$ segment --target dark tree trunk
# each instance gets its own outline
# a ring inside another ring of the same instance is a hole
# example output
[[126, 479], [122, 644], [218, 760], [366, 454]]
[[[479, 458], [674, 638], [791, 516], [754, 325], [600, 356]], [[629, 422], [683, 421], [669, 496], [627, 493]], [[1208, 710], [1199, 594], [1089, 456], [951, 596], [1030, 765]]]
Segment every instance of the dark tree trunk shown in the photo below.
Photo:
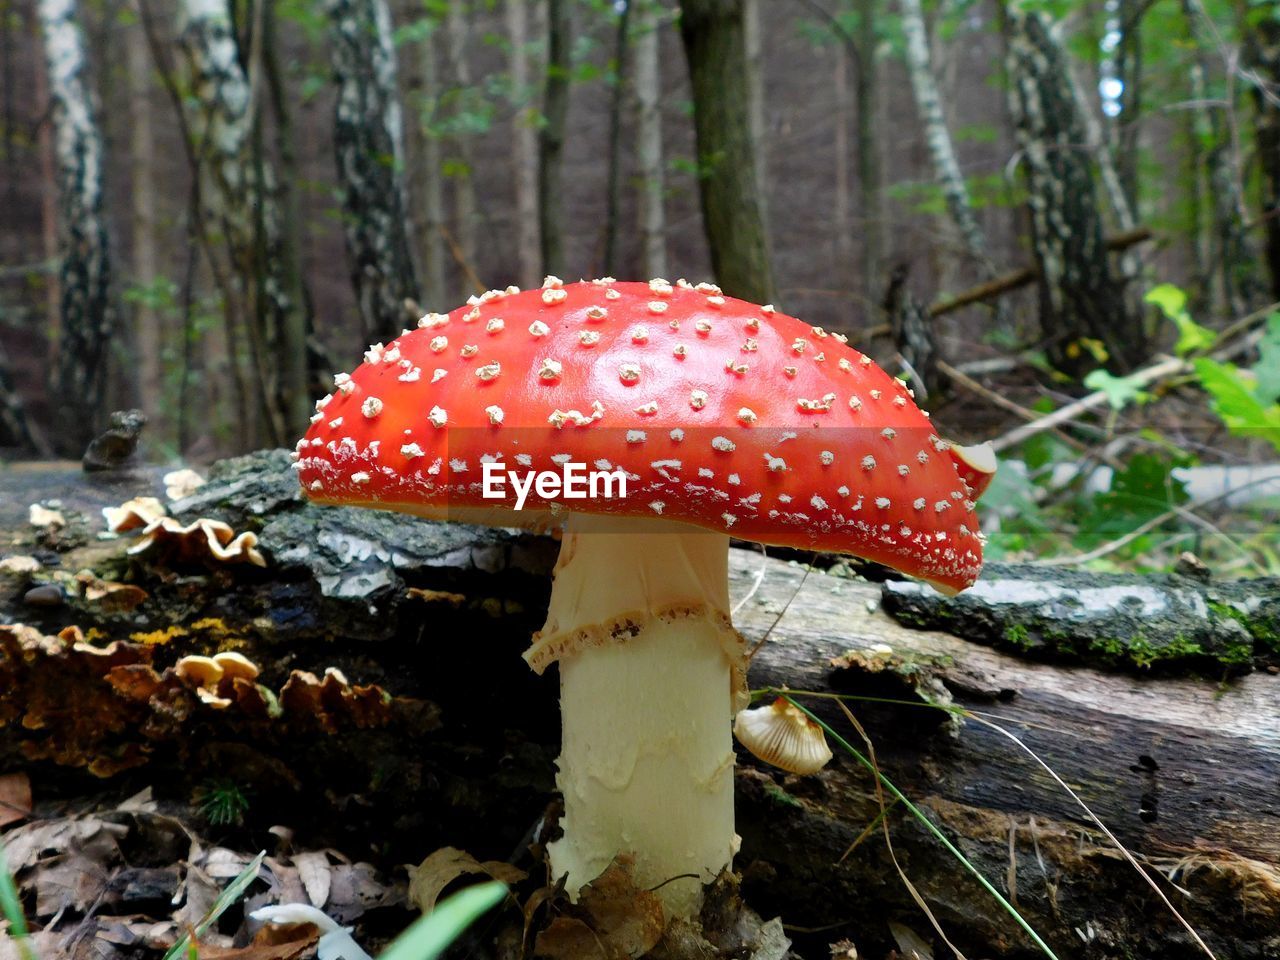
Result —
[[61, 298], [57, 350], [51, 378], [51, 391], [56, 400], [56, 438], [61, 454], [78, 457], [104, 420], [103, 404], [114, 318], [110, 300], [110, 260], [103, 206], [103, 141], [95, 120], [96, 109], [87, 79], [84, 41], [75, 0], [40, 0], [38, 12], [44, 35], [44, 50], [53, 120], [59, 208], [62, 230]]
[[394, 337], [406, 324], [405, 299], [418, 297], [407, 232], [408, 218], [403, 176], [402, 117], [396, 86], [396, 60], [387, 0], [329, 0], [331, 59], [338, 86], [334, 138], [338, 175], [342, 186], [345, 235], [351, 273], [366, 336], [372, 339]]
[[1050, 361], [1056, 368], [1075, 375], [1096, 364], [1086, 341], [1098, 341], [1106, 352], [1106, 366], [1122, 371], [1134, 368], [1149, 356], [1141, 314], [1129, 304], [1108, 260], [1096, 190], [1088, 154], [1081, 149], [1086, 140], [1061, 51], [1040, 14], [1010, 7], [1007, 12], [1009, 52], [1010, 102], [1027, 179], [1035, 252], [1040, 271], [1040, 317]]
[[1246, 57], [1249, 63], [1270, 86], [1270, 92], [1254, 88], [1255, 118], [1255, 142], [1263, 177], [1261, 214], [1265, 220], [1266, 259], [1270, 275], [1272, 299], [1280, 299], [1280, 104], [1276, 104], [1274, 91], [1280, 88], [1280, 17], [1280, 3], [1273, 3], [1266, 7], [1252, 9], [1249, 14], [1255, 26], [1246, 33]]
[[629, 33], [633, 2], [627, 2], [619, 16], [616, 33], [614, 86], [612, 90], [609, 119], [608, 152], [609, 162], [606, 190], [606, 210], [603, 264], [603, 275], [613, 275], [616, 270], [619, 206], [621, 183], [622, 151], [622, 118], [628, 82], [629, 55]]
[[571, 58], [572, 29], [569, 0], [547, 0], [547, 23], [548, 51], [543, 106], [543, 123], [538, 140], [538, 213], [543, 273], [560, 275], [565, 269], [562, 181], [563, 153], [568, 111], [572, 63]]
[[774, 300], [774, 283], [751, 129], [750, 87], [748, 82], [742, 0], [682, 0], [681, 31], [691, 78], [702, 210], [716, 279], [729, 295], [762, 303]]
[[882, 196], [883, 182], [876, 112], [878, 77], [876, 52], [877, 42], [875, 3], [867, 2], [862, 5], [856, 37], [856, 59], [853, 63], [856, 73], [855, 107], [860, 226], [859, 235], [861, 240], [863, 295], [869, 302], [881, 285], [881, 259], [883, 255], [884, 215]]
[[900, 264], [892, 271], [883, 306], [889, 319], [891, 334], [903, 363], [911, 373], [913, 385], [924, 388], [921, 400], [941, 392], [941, 387], [945, 385], [938, 372], [939, 353], [933, 328], [933, 322], [927, 309], [914, 296], [907, 285], [908, 266]]

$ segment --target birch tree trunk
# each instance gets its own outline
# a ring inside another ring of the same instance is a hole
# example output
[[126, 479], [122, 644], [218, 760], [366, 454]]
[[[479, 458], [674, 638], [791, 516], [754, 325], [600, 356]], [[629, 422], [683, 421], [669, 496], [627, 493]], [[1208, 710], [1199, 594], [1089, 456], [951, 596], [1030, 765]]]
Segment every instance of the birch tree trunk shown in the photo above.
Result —
[[640, 227], [642, 243], [642, 275], [647, 278], [665, 277], [668, 271], [666, 254], [665, 217], [665, 183], [663, 163], [663, 138], [661, 109], [660, 36], [661, 7], [656, 0], [632, 0], [635, 4], [635, 56], [634, 81], [638, 112], [636, 149], [640, 196]]
[[61, 295], [57, 349], [51, 376], [51, 391], [58, 401], [55, 436], [63, 454], [78, 457], [104, 420], [103, 402], [114, 319], [109, 297], [110, 261], [102, 191], [103, 146], [86, 73], [84, 41], [75, 0], [39, 0], [37, 10], [44, 37], [44, 51], [52, 115], [62, 236]]
[[[153, 186], [158, 181], [151, 107], [151, 62], [143, 29], [135, 28], [123, 32], [129, 90], [129, 110], [131, 249], [131, 266], [134, 283], [151, 290], [160, 275], [159, 258], [156, 240], [156, 193]], [[138, 367], [137, 385], [141, 406], [154, 426], [165, 414], [161, 360], [165, 345], [160, 313], [144, 299], [134, 307], [134, 328]]]
[[[403, 74], [408, 116], [406, 135], [406, 153], [409, 206], [413, 225], [414, 251], [422, 272], [421, 292], [424, 306], [432, 310], [442, 309], [448, 298], [445, 276], [445, 220], [442, 181], [442, 154], [440, 140], [431, 129], [440, 100], [434, 23], [433, 29], [408, 44]], [[427, 17], [420, 2], [409, 0], [406, 6], [411, 17]]]
[[[295, 315], [303, 309], [297, 291], [297, 272], [290, 269], [274, 192], [275, 176], [257, 141], [258, 95], [265, 7], [255, 4], [252, 28], [253, 46], [245, 56], [233, 31], [230, 0], [181, 0], [178, 9], [178, 41], [186, 62], [186, 82], [190, 95], [185, 102], [205, 226], [206, 251], [225, 305], [227, 349], [233, 387], [242, 410], [241, 442], [279, 442], [306, 423], [307, 403], [304, 377], [299, 373], [306, 348], [298, 333], [306, 328]], [[250, 403], [257, 416], [243, 416]], [[222, 237], [221, 254], [212, 238]]]
[[691, 78], [702, 212], [717, 282], [732, 296], [763, 303], [774, 300], [774, 283], [751, 127], [752, 95], [748, 75], [742, 0], [682, 0], [681, 32]]
[[506, 21], [510, 53], [509, 69], [513, 94], [517, 108], [512, 120], [512, 160], [515, 187], [517, 256], [519, 284], [524, 287], [536, 287], [540, 281], [541, 251], [538, 214], [538, 148], [535, 121], [539, 113], [532, 94], [529, 48], [529, 0], [506, 0]]
[[1078, 147], [1086, 141], [1061, 50], [1041, 15], [1008, 7], [1010, 103], [1026, 173], [1039, 280], [1041, 325], [1051, 363], [1064, 372], [1078, 374], [1096, 363], [1086, 341], [1102, 343], [1109, 367], [1126, 371], [1147, 359], [1148, 349], [1140, 314], [1129, 305], [1109, 263], [1092, 171], [1086, 156]]
[[[476, 268], [477, 248], [476, 237], [478, 213], [474, 176], [474, 152], [468, 135], [464, 131], [454, 138], [450, 145], [456, 172], [452, 179], [456, 225], [455, 231], [459, 254], [464, 264], [464, 272], [474, 273]], [[468, 4], [455, 0], [448, 5], [445, 23], [445, 40], [450, 73], [459, 90], [465, 92], [471, 90], [473, 82], [467, 47], [470, 32]]]
[[386, 0], [328, 0], [332, 65], [338, 84], [334, 137], [338, 174], [343, 196], [345, 238], [353, 282], [367, 338], [378, 339], [394, 336], [406, 325], [405, 299], [418, 297], [407, 232], [408, 216], [403, 175], [402, 113], [397, 94], [396, 65], [390, 14]]
[[571, 20], [569, 0], [547, 0], [547, 32], [548, 42], [547, 65], [543, 102], [543, 120], [538, 139], [538, 221], [541, 245], [542, 270], [546, 274], [561, 274], [565, 269], [562, 181], [563, 153], [568, 111], [571, 63]]
[[972, 258], [980, 264], [987, 276], [994, 276], [995, 272], [984, 234], [974, 214], [964, 178], [959, 166], [944, 115], [940, 96], [931, 63], [925, 23], [921, 0], [899, 0], [908, 68], [917, 109], [925, 129], [926, 141], [950, 216], [959, 229], [964, 246]]

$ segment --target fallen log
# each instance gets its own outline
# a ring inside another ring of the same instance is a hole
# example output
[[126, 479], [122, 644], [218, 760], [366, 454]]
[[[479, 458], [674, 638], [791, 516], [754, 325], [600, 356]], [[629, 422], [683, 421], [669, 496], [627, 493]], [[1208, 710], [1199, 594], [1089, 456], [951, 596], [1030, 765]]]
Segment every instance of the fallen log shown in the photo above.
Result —
[[[184, 523], [205, 516], [255, 533], [269, 565], [191, 565], [178, 569], [125, 553], [129, 539], [99, 541], [98, 508], [161, 489], [152, 473], [106, 484], [67, 470], [0, 473], [0, 526], [5, 554], [35, 557], [40, 569], [0, 576], [0, 623], [25, 623], [49, 637], [75, 624], [96, 647], [147, 648], [149, 668], [162, 677], [180, 657], [234, 649], [262, 667], [261, 684], [282, 691], [294, 673], [336, 670], [354, 687], [376, 685], [393, 701], [424, 704], [383, 723], [358, 710], [328, 709], [325, 724], [300, 724], [264, 734], [261, 720], [194, 706], [186, 728], [121, 710], [107, 746], [122, 758], [131, 744], [142, 761], [97, 780], [89, 771], [89, 750], [49, 750], [52, 729], [64, 740], [103, 735], [104, 724], [24, 727], [28, 682], [0, 690], [0, 774], [19, 765], [31, 774], [37, 805], [148, 786], [179, 803], [214, 776], [234, 776], [252, 796], [252, 824], [287, 823], [301, 840], [411, 862], [444, 845], [533, 867], [525, 849], [553, 797], [552, 770], [559, 743], [555, 677], [530, 675], [519, 655], [543, 616], [556, 543], [545, 537], [303, 504], [283, 451], [221, 463], [208, 485], [170, 508]], [[949, 629], [914, 629], [884, 612], [880, 596], [901, 591], [734, 549], [730, 566], [738, 627], [759, 648], [749, 677], [753, 687], [845, 694], [872, 741], [881, 768], [1017, 907], [1062, 957], [1198, 956], [1189, 936], [1083, 812], [1038, 764], [997, 731], [938, 707], [978, 710], [1018, 736], [1074, 788], [1140, 861], [1221, 958], [1280, 954], [1280, 681], [1264, 637], [1247, 652], [1231, 646], [1229, 669], [1211, 654], [1153, 673], [1129, 658], [1051, 657], [977, 635], [962, 618], [936, 619]], [[742, 756], [738, 774], [739, 868], [747, 900], [765, 917], [782, 915], [799, 956], [824, 956], [828, 944], [850, 938], [865, 956], [884, 956], [905, 927], [929, 942], [934, 934], [898, 875], [879, 830], [880, 809], [869, 774], [839, 750], [836, 760], [815, 778], [794, 778]], [[1025, 935], [921, 825], [895, 804], [885, 817], [898, 861], [954, 943], [972, 957], [1025, 957], [1035, 952]], [[133, 606], [108, 604], [74, 577], [84, 572], [146, 592]], [[26, 506], [57, 495], [69, 521], [60, 534], [29, 526]], [[797, 696], [861, 750], [863, 743], [831, 699]], [[1274, 596], [1274, 583], [1230, 588], [1246, 607]], [[1021, 570], [1017, 576], [1062, 585], [1064, 574]]]

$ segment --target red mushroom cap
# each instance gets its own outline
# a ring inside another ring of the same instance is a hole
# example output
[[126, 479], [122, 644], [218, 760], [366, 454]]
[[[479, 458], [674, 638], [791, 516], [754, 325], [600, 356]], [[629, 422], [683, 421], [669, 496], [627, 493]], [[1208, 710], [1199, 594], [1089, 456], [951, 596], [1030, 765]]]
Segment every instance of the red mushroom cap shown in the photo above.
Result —
[[483, 497], [482, 463], [499, 461], [515, 472], [558, 470], [567, 459], [603, 470], [622, 468], [628, 475], [627, 497], [561, 503], [558, 508], [629, 517], [665, 517], [764, 543], [863, 556], [956, 591], [972, 584], [981, 569], [982, 543], [972, 499], [984, 473], [938, 437], [905, 386], [845, 343], [844, 338], [763, 307], [723, 296], [712, 284], [596, 281], [567, 284], [550, 277], [540, 291], [492, 291], [447, 314], [429, 314], [389, 345], [371, 347], [357, 371], [336, 377], [336, 391], [320, 401], [295, 465], [310, 499], [518, 526], [544, 522], [551, 504], [530, 490], [523, 514], [506, 504]]

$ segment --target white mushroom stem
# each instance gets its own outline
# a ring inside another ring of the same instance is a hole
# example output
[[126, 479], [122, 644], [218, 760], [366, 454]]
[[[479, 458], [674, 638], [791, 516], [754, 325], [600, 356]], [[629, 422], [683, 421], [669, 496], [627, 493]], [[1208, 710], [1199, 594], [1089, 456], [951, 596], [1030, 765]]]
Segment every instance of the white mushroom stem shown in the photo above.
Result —
[[734, 850], [732, 714], [745, 703], [743, 638], [730, 626], [727, 579], [728, 537], [677, 524], [574, 516], [567, 528], [556, 570], [547, 623], [526, 656], [537, 670], [556, 658], [560, 661], [563, 738], [557, 782], [564, 796], [563, 838], [549, 846], [553, 876], [567, 875], [571, 894], [603, 872], [617, 854], [630, 851], [635, 857], [635, 880], [641, 888], [658, 887], [669, 916], [693, 916], [701, 906], [702, 888], [730, 864]]

